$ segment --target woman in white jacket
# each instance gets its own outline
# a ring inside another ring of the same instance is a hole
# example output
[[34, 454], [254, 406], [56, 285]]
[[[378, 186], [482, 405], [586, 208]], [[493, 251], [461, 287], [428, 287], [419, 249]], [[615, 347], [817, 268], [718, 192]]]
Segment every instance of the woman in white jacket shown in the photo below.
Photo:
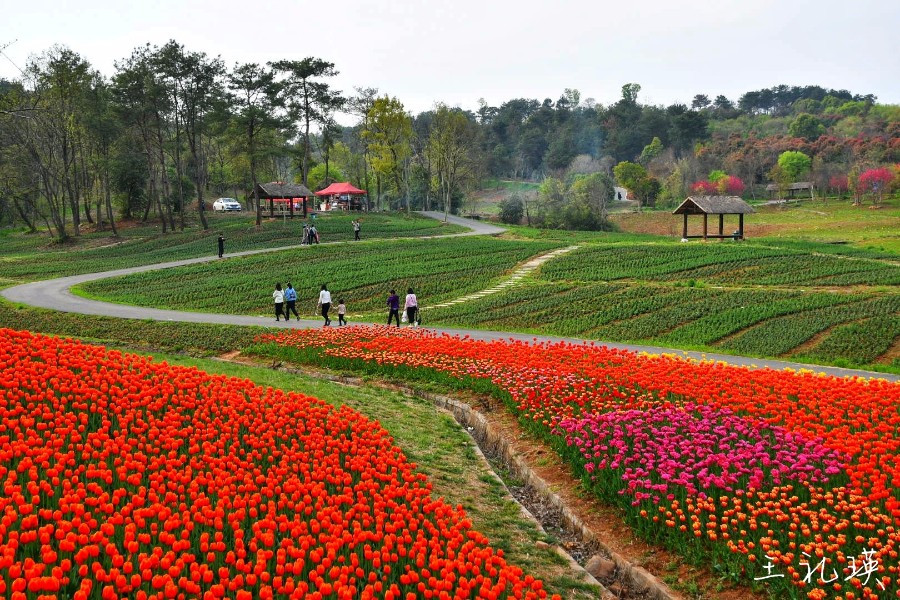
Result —
[[405, 308], [407, 315], [407, 319], [411, 327], [412, 326], [416, 326], [418, 318], [417, 312], [418, 310], [417, 298], [412, 288], [408, 288], [405, 304]]
[[284, 314], [283, 310], [284, 304], [284, 294], [280, 283], [275, 283], [275, 289], [273, 293], [273, 297], [275, 310], [276, 321], [280, 321], [280, 317]]
[[319, 295], [318, 304], [321, 309], [321, 313], [325, 320], [324, 326], [330, 326], [330, 321], [328, 314], [332, 301], [330, 292], [327, 290], [327, 286], [323, 284]]

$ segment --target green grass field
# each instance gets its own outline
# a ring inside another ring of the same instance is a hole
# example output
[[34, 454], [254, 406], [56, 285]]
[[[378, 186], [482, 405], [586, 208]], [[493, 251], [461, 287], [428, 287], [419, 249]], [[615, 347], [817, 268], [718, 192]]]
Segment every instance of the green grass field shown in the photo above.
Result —
[[[872, 208], [868, 201], [861, 206], [855, 206], [847, 199], [803, 200], [782, 205], [763, 205], [755, 207], [756, 213], [745, 216], [745, 234], [749, 241], [761, 240], [767, 243], [793, 243], [797, 241], [849, 245], [854, 247], [900, 255], [900, 197], [896, 196], [885, 200], [879, 208]], [[669, 210], [617, 214], [612, 217], [613, 223], [624, 232], [660, 235], [676, 239], [681, 236], [681, 217], [673, 216]], [[692, 235], [700, 233], [701, 221], [696, 217], [689, 221]], [[728, 216], [726, 220], [726, 231], [736, 230], [736, 218]]]

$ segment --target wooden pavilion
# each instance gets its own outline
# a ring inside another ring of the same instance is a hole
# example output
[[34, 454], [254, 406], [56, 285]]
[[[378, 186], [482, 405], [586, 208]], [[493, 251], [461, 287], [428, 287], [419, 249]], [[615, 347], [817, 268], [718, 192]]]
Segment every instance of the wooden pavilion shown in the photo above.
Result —
[[[705, 240], [710, 238], [715, 239], [725, 239], [729, 238], [744, 239], [744, 215], [755, 212], [751, 206], [737, 196], [693, 196], [687, 198], [672, 214], [683, 214], [683, 239], [701, 238]], [[703, 235], [688, 236], [688, 215], [703, 215]], [[724, 215], [735, 214], [739, 216], [739, 226], [736, 233], [729, 235], [724, 235]], [[718, 215], [719, 219], [718, 226], [718, 234], [708, 234], [708, 215]]]
[[294, 184], [281, 182], [257, 183], [256, 191], [261, 202], [267, 200], [270, 217], [275, 217], [277, 203], [280, 215], [294, 217], [295, 209], [299, 210], [302, 204], [302, 216], [306, 218], [308, 211], [308, 199], [313, 196], [312, 192], [301, 184]]
[[[813, 182], [793, 182], [783, 190], [787, 192], [790, 199], [795, 198], [795, 193], [803, 191], [808, 191], [809, 197], [814, 199], [814, 186]], [[775, 199], [780, 193], [779, 185], [775, 183], [766, 185], [766, 191], [770, 193], [772, 198]]]

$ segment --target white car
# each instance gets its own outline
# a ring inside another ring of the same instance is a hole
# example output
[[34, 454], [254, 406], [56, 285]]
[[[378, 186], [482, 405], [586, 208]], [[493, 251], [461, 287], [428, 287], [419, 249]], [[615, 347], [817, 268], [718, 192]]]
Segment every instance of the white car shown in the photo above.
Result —
[[219, 212], [241, 211], [242, 208], [239, 202], [232, 198], [220, 198], [213, 202], [213, 210]]

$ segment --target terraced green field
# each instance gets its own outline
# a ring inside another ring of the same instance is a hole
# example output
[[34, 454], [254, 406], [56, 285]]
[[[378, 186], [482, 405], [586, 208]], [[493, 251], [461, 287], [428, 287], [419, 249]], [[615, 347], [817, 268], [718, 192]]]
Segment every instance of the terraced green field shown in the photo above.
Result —
[[900, 331], [900, 268], [892, 261], [859, 252], [854, 256], [826, 254], [798, 248], [757, 244], [717, 244], [639, 243], [625, 241], [618, 243], [590, 244], [545, 264], [526, 286], [430, 312], [428, 322], [487, 329], [514, 329], [537, 333], [768, 357], [796, 357], [808, 361], [899, 368]]
[[668, 282], [698, 280], [719, 285], [815, 286], [900, 285], [900, 266], [881, 261], [818, 254], [778, 247], [736, 244], [599, 244], [585, 247], [547, 264], [542, 270], [541, 277], [550, 281], [568, 280], [586, 282], [611, 281], [623, 279]]
[[[108, 232], [90, 233], [71, 243], [58, 245], [42, 234], [28, 235], [10, 232], [0, 236], [0, 277], [14, 281], [28, 281], [177, 260], [216, 254], [217, 236], [221, 233], [226, 239], [226, 253], [299, 244], [302, 238], [302, 219], [265, 221], [261, 229], [255, 227], [253, 218], [245, 215], [209, 215], [210, 229], [205, 231], [195, 226], [185, 230], [162, 234], [157, 224], [122, 228], [119, 239], [111, 238]], [[378, 239], [411, 238], [465, 232], [465, 228], [453, 225], [445, 225], [436, 220], [416, 215], [370, 213], [362, 217], [362, 240]], [[353, 237], [351, 220], [359, 215], [327, 214], [314, 220], [322, 242], [349, 240]]]
[[291, 282], [298, 293], [298, 308], [303, 316], [312, 317], [321, 284], [327, 284], [335, 300], [343, 297], [351, 315], [382, 310], [389, 289], [394, 288], [403, 295], [408, 287], [413, 287], [424, 306], [484, 289], [517, 264], [536, 254], [559, 246], [549, 242], [519, 242], [476, 237], [446, 239], [377, 241], [329, 246], [321, 245], [151, 272], [89, 283], [79, 288], [85, 295], [123, 303], [183, 310], [237, 314], [270, 314], [273, 284]]
[[[347, 303], [352, 320], [382, 320], [386, 290], [413, 287], [419, 295], [427, 324], [527, 332], [770, 357], [791, 357], [809, 361], [900, 370], [900, 262], [889, 252], [808, 242], [695, 243], [685, 244], [647, 236], [553, 232], [538, 235], [524, 228], [514, 228], [501, 239], [477, 237], [451, 239], [374, 241], [297, 249], [94, 282], [77, 291], [89, 297], [144, 306], [219, 313], [268, 315], [274, 282], [292, 282], [298, 291], [301, 315], [311, 318], [320, 284], [324, 283]], [[144, 237], [120, 246], [68, 253], [70, 265], [53, 255], [47, 266], [31, 261], [11, 273], [27, 278], [59, 272], [80, 272], [205, 254], [214, 241], [212, 234], [204, 239], [184, 239], [174, 247], [169, 238]], [[439, 309], [428, 307], [491, 287], [528, 258], [575, 242], [582, 247], [546, 264], [518, 285], [488, 296]], [[447, 231], [437, 221], [372, 214], [363, 234], [412, 237]], [[293, 243], [297, 224], [269, 224], [265, 230], [230, 234], [228, 250]], [[325, 240], [349, 236], [349, 218], [330, 216], [319, 222]], [[142, 254], [132, 252], [141, 245], [148, 250]], [[10, 261], [0, 264], [10, 273]]]

